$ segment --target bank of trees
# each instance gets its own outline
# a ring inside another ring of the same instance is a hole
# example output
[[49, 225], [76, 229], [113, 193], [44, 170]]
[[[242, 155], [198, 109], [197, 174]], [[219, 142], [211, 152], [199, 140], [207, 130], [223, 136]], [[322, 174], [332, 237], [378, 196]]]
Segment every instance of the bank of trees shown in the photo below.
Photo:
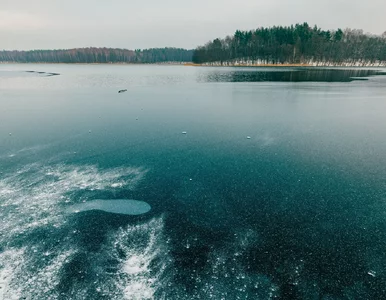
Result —
[[217, 38], [203, 46], [196, 48], [193, 54], [193, 63], [208, 63], [215, 62], [220, 63], [225, 63], [241, 61], [248, 61], [278, 64], [289, 63], [337, 63], [335, 64], [344, 63], [353, 64], [362, 62], [367, 63], [386, 62], [386, 32], [380, 36], [364, 34], [362, 30], [353, 30], [351, 29], [323, 30], [317, 26], [311, 27], [306, 23], [293, 25], [288, 27], [276, 26], [268, 28], [261, 27], [255, 30], [247, 31], [243, 31], [237, 30], [233, 36], [229, 36], [223, 39]]
[[0, 62], [7, 62], [30, 63], [153, 63], [176, 62], [191, 62], [192, 58], [193, 50], [189, 50], [177, 48], [157, 48], [141, 50], [114, 49], [110, 48], [77, 48], [79, 49], [57, 50], [42, 50], [20, 51], [0, 51]]
[[26, 63], [30, 62], [53, 63], [151, 63], [184, 62], [223, 64], [286, 64], [343, 65], [375, 65], [379, 64], [386, 65], [386, 32], [380, 36], [366, 34], [361, 30], [354, 30], [350, 29], [324, 30], [316, 26], [311, 27], [306, 23], [284, 27], [278, 26], [267, 28], [262, 27], [255, 30], [245, 31], [237, 30], [234, 35], [222, 39], [218, 38], [193, 50], [189, 50], [178, 48], [157, 48], [141, 50], [135, 50], [104, 48], [83, 48], [63, 50], [2, 51], [0, 51], [0, 62], [15, 62]]

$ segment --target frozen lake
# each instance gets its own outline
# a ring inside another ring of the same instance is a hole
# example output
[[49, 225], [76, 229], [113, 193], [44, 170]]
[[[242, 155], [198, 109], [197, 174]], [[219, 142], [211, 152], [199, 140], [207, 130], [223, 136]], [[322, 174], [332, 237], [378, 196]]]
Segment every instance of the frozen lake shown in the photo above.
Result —
[[[386, 75], [375, 75], [380, 70], [269, 68], [224, 68], [141, 65], [14, 65], [0, 64], [0, 287], [5, 299], [330, 299], [382, 299], [386, 293]], [[128, 207], [121, 199], [135, 199], [139, 201]], [[71, 213], [71, 207], [81, 207], [82, 213]]]

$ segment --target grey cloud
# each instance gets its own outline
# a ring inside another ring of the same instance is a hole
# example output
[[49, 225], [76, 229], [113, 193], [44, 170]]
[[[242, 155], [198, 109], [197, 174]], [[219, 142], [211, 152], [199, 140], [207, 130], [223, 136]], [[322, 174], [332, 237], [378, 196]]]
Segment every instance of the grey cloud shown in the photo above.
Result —
[[141, 48], [171, 46], [178, 47], [193, 48], [214, 38], [233, 34], [236, 29], [253, 29], [261, 26], [288, 25], [305, 21], [312, 25], [316, 24], [325, 29], [344, 28], [360, 28], [367, 32], [379, 34], [386, 31], [386, 19], [382, 16], [386, 10], [386, 1], [382, 0], [357, 1], [339, 0], [310, 1], [304, 0], [285, 1], [281, 0], [199, 0], [195, 1], [167, 0], [161, 1], [157, 0], [137, 1], [115, 0], [108, 1], [94, 0], [69, 0], [65, 1], [41, 0], [2, 0], [0, 11], [0, 49], [22, 49], [65, 48], [95, 46], [130, 48]]

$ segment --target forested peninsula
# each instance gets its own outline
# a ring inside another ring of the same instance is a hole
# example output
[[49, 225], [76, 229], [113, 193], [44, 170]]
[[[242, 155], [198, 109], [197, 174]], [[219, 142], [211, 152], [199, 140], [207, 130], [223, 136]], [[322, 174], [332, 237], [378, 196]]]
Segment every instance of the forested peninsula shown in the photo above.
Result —
[[196, 49], [193, 54], [193, 62], [197, 64], [212, 65], [228, 65], [232, 66], [243, 65], [300, 65], [323, 66], [386, 66], [386, 32], [380, 36], [362, 33], [364, 31], [351, 29], [323, 30], [317, 26], [311, 27], [306, 23], [286, 27], [278, 26], [266, 28], [262, 27], [255, 30], [245, 31], [237, 30], [233, 36], [228, 36], [222, 39], [218, 38]]
[[192, 58], [193, 50], [189, 50], [178, 48], [156, 48], [140, 50], [115, 49], [111, 48], [98, 48], [92, 47], [90, 48], [82, 48], [62, 50], [41, 50], [19, 51], [0, 51], [0, 62], [23, 63], [164, 63], [177, 62], [175, 63], [191, 62]]

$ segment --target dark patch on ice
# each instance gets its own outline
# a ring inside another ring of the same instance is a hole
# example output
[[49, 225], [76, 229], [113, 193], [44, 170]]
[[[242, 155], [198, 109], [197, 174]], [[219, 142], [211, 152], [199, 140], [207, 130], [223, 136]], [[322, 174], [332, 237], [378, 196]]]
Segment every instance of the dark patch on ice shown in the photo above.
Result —
[[44, 75], [47, 77], [52, 76], [56, 76], [61, 74], [59, 73], [50, 72], [38, 71], [28, 70], [24, 72], [29, 73], [33, 73], [37, 74]]
[[350, 82], [360, 80], [368, 80], [368, 77], [380, 75], [385, 75], [385, 72], [377, 70], [371, 69], [325, 68], [311, 67], [303, 68], [294, 68], [280, 69], [276, 68], [266, 69], [253, 68], [249, 69], [237, 70], [230, 72], [223, 72], [219, 70], [216, 70], [210, 73], [206, 76], [205, 81], [210, 82], [265, 82], [269, 81], [276, 82]]

